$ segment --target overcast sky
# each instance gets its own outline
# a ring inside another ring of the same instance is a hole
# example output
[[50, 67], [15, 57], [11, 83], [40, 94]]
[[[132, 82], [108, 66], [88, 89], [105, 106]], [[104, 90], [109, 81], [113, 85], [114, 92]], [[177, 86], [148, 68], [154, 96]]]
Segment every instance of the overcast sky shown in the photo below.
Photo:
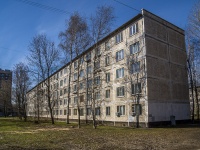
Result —
[[[64, 31], [65, 27], [65, 21], [69, 19], [70, 13], [76, 11], [80, 12], [84, 16], [89, 18], [90, 14], [95, 12], [96, 7], [102, 5], [106, 4], [114, 7], [115, 11], [116, 19], [115, 23], [112, 28], [114, 30], [132, 18], [140, 12], [133, 9], [141, 10], [143, 8], [178, 26], [179, 27], [185, 29], [187, 23], [187, 19], [188, 15], [191, 10], [192, 6], [196, 3], [196, 0], [0, 0], [0, 68], [5, 69], [13, 69], [13, 65], [17, 63], [26, 61], [26, 55], [28, 55], [28, 46], [32, 38], [37, 34], [44, 33], [57, 45], [59, 44], [59, 40], [58, 35], [60, 31]], [[39, 3], [43, 5], [53, 7], [68, 12], [65, 14], [50, 10], [49, 11], [49, 7], [45, 9], [34, 5], [31, 1]], [[122, 2], [123, 4], [119, 3]]]

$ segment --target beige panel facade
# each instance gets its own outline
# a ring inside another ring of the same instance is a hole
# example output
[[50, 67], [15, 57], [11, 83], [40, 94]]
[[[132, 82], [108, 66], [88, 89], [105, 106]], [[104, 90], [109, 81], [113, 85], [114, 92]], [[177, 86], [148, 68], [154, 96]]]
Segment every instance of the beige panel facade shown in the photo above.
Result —
[[[96, 116], [98, 122], [109, 122], [114, 125], [120, 123], [124, 125], [134, 125], [137, 121], [135, 104], [140, 104], [142, 109], [139, 118], [139, 122], [148, 128], [150, 122], [170, 121], [170, 115], [175, 115], [176, 119], [184, 120], [188, 119], [189, 110], [187, 109], [189, 105], [187, 85], [186, 58], [184, 38], [184, 31], [162, 19], [143, 9], [141, 13], [114, 31], [98, 43], [100, 51], [95, 59], [95, 50], [93, 46], [73, 60], [71, 76], [71, 91], [70, 95], [71, 99], [69, 104], [70, 108], [70, 119], [78, 119], [76, 98], [77, 94], [76, 89], [77, 85], [76, 72], [77, 74], [76, 62], [81, 59], [85, 60], [80, 65], [79, 96], [79, 102], [81, 109], [81, 120], [92, 120], [92, 116], [89, 110], [91, 107], [91, 101], [87, 97], [87, 93], [96, 96], [95, 105], [100, 111]], [[52, 101], [56, 102], [54, 109], [54, 118], [66, 119], [67, 105], [67, 92], [69, 72], [69, 64], [66, 64], [50, 77], [51, 85]], [[33, 115], [36, 111], [32, 108], [36, 107], [34, 103], [38, 97], [36, 93], [41, 90], [45, 92], [45, 86], [43, 81], [27, 93], [29, 98], [28, 110], [28, 114]], [[47, 100], [43, 95], [43, 104], [41, 110], [43, 116], [48, 116], [48, 109], [45, 105]], [[96, 83], [90, 87], [86, 81], [91, 80]], [[87, 66], [91, 66], [93, 72], [87, 73]], [[91, 61], [86, 61], [89, 52], [91, 55]], [[98, 62], [99, 68], [95, 68], [93, 61]], [[109, 74], [109, 82], [107, 79], [107, 74]], [[94, 94], [90, 91], [94, 88]], [[106, 61], [109, 56], [109, 62]], [[115, 114], [120, 114], [120, 117]]]

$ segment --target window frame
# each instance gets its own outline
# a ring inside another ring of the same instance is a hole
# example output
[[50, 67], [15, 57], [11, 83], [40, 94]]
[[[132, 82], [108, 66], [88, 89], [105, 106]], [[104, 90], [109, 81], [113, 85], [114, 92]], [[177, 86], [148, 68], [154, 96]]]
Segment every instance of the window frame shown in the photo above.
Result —
[[133, 74], [141, 72], [140, 71], [140, 61], [136, 62], [135, 62], [131, 64], [131, 73]]
[[125, 105], [118, 105], [117, 108], [117, 113], [120, 113], [120, 116], [125, 116], [126, 114], [126, 110]]
[[117, 44], [122, 42], [123, 40], [123, 35], [122, 31], [120, 32], [116, 35], [115, 36], [115, 43]]
[[[134, 54], [138, 53], [140, 49], [140, 45], [139, 41], [138, 41], [134, 43], [129, 46], [130, 54]], [[136, 49], [136, 50], [135, 51], [135, 49]]]
[[124, 59], [124, 49], [122, 49], [116, 52], [116, 62], [120, 61]]
[[[117, 87], [117, 97], [124, 97], [125, 95], [125, 86], [120, 86], [122, 87]], [[121, 90], [122, 90], [122, 91], [121, 92]]]
[[[141, 82], [137, 82], [139, 83], [132, 83], [131, 86], [131, 93], [132, 95], [141, 94], [142, 91]], [[139, 89], [139, 92], [136, 92], [136, 89], [138, 91]]]
[[129, 35], [130, 37], [134, 35], [139, 32], [138, 23], [137, 21], [136, 23], [132, 24], [129, 28]]
[[116, 70], [116, 79], [123, 78], [124, 76], [124, 67], [117, 69]]
[[110, 89], [107, 89], [106, 92], [105, 96], [106, 95], [105, 97], [107, 98], [110, 98]]
[[106, 116], [110, 116], [111, 115], [110, 112], [110, 106], [107, 106], [106, 109]]

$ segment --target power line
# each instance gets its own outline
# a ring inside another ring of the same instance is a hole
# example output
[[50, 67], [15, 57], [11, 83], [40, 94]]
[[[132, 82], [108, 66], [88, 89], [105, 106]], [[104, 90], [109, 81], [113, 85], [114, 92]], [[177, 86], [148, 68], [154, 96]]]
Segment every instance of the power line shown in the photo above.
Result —
[[128, 5], [117, 0], [113, 0], [116, 2], [127, 7], [136, 11], [141, 12], [141, 11], [135, 8]]
[[53, 12], [59, 13], [62, 14], [71, 14], [71, 13], [65, 10], [60, 9], [50, 6], [35, 2], [28, 0], [17, 0], [15, 1], [21, 2], [25, 4], [37, 7], [43, 9]]

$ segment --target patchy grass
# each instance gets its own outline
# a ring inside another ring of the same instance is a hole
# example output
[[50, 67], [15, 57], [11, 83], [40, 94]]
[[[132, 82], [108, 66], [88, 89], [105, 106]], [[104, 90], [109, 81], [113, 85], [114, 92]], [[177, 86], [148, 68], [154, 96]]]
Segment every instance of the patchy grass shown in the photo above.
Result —
[[92, 125], [84, 125], [79, 129], [75, 128], [71, 128], [71, 126], [76, 126], [76, 124], [72, 124], [66, 125], [65, 122], [57, 122], [54, 126], [48, 121], [43, 122], [39, 124], [35, 124], [31, 121], [25, 122], [21, 121], [16, 118], [10, 118], [6, 119], [4, 118], [0, 118], [0, 149], [139, 149], [147, 149], [151, 150], [154, 149], [167, 149], [171, 150], [176, 149], [180, 149], [184, 150], [189, 149], [200, 149], [200, 128], [197, 126], [184, 126], [173, 128], [152, 128], [148, 129], [140, 128], [142, 129], [125, 128], [105, 126], [99, 126], [96, 130], [92, 129]]

